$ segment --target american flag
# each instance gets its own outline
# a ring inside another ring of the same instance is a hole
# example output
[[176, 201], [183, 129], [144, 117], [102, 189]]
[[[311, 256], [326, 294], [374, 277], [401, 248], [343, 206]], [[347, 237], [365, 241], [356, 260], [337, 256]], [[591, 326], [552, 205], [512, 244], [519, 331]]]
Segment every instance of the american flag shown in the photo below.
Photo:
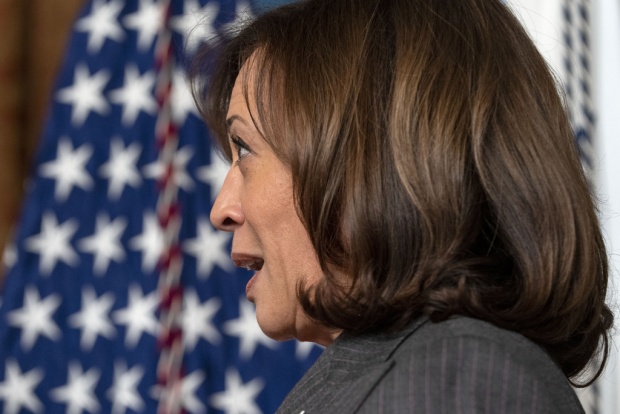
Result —
[[[182, 65], [200, 43], [239, 24], [240, 19], [258, 11], [263, 4], [229, 0], [170, 0], [167, 20], [161, 19], [163, 3], [156, 0], [94, 0], [87, 2], [76, 21], [57, 82], [14, 241], [4, 254], [6, 277], [0, 296], [0, 412], [7, 413], [193, 413], [274, 413], [282, 399], [321, 352], [317, 346], [293, 341], [280, 343], [267, 339], [257, 325], [253, 305], [245, 299], [245, 285], [250, 275], [234, 269], [229, 258], [230, 235], [214, 231], [209, 221], [209, 211], [229, 166], [212, 149], [208, 132], [197, 114]], [[165, 297], [161, 295], [162, 259], [166, 257], [167, 233], [159, 211], [164, 181], [173, 185], [181, 220], [177, 231], [181, 306], [178, 326], [181, 349], [173, 349], [181, 358], [178, 383], [162, 378], [161, 369], [165, 344]], [[156, 92], [160, 74], [156, 62], [157, 40], [166, 26], [171, 33], [172, 55], [170, 116], [178, 137], [168, 168], [163, 164], [155, 130], [162, 106]], [[170, 406], [161, 402], [175, 394]]]

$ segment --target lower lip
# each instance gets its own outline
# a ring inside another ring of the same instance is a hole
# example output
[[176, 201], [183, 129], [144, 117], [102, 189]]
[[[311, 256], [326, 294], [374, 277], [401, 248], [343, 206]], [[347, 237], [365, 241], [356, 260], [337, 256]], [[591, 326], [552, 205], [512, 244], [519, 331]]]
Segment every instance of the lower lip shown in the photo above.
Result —
[[248, 282], [246, 286], [246, 297], [249, 299], [247, 300], [253, 301], [253, 299], [250, 295], [250, 291], [258, 276], [258, 274], [260, 271], [256, 272], [255, 272], [251, 279]]

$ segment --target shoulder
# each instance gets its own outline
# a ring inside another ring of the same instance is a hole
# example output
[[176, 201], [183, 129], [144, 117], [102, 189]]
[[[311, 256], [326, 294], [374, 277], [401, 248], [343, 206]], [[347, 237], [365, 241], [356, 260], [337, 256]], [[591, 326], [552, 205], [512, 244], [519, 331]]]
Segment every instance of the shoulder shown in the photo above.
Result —
[[569, 383], [559, 368], [542, 348], [517, 332], [502, 329], [486, 321], [465, 317], [455, 317], [439, 323], [427, 322], [407, 337], [395, 351], [393, 356], [395, 360], [412, 357], [432, 362], [436, 360], [444, 364], [451, 362], [461, 367], [471, 364], [472, 368], [486, 366], [490, 369], [503, 367], [509, 375], [511, 365], [520, 367], [548, 379]]
[[[488, 322], [468, 317], [455, 317], [438, 323], [427, 321], [409, 335], [398, 348], [396, 353], [406, 353], [414, 347], [417, 351], [432, 344], [433, 348], [440, 342], [442, 347], [457, 348], [451, 350], [456, 351], [462, 348], [470, 352], [476, 349], [490, 351], [494, 349], [510, 351], [511, 355], [517, 358], [524, 357], [524, 361], [531, 361], [542, 364], [546, 369], [559, 372], [562, 377], [560, 370], [542, 348], [518, 333], [500, 328]], [[436, 351], [432, 355], [438, 355]]]
[[402, 331], [391, 335], [370, 335], [362, 337], [343, 336], [330, 346], [287, 397], [277, 413], [353, 413], [360, 414], [384, 412], [409, 413], [475, 413], [582, 414], [583, 410], [574, 392], [561, 371], [540, 347], [515, 332], [503, 330], [483, 321], [461, 317], [438, 323], [418, 320]]
[[404, 339], [390, 357], [392, 367], [367, 400], [366, 406], [371, 407], [375, 404], [394, 404], [397, 412], [407, 412], [413, 405], [420, 408], [425, 412], [450, 412], [473, 413], [483, 412], [532, 413], [579, 413], [584, 412], [575, 394], [562, 372], [542, 349], [518, 333], [504, 330], [484, 321], [462, 317], [458, 317], [439, 323], [427, 322]]

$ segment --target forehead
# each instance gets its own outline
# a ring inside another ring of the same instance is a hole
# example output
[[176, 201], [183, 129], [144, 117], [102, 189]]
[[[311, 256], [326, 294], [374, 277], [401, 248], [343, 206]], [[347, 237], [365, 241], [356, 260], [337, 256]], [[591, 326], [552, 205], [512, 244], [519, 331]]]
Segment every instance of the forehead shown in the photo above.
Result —
[[242, 66], [236, 78], [233, 88], [231, 92], [227, 117], [227, 124], [230, 125], [235, 120], [241, 118], [246, 122], [256, 123], [257, 106], [255, 96], [255, 89], [256, 68], [254, 56], [253, 54]]

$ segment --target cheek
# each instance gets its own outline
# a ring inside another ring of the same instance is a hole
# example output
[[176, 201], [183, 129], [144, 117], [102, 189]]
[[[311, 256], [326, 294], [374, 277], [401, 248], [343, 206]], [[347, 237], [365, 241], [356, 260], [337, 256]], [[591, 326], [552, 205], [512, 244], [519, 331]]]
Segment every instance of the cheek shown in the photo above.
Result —
[[301, 229], [296, 232], [295, 242], [290, 253], [291, 256], [295, 258], [293, 261], [296, 267], [296, 274], [301, 275], [295, 280], [305, 282], [306, 285], [313, 285], [320, 279], [322, 272], [314, 249], [308, 236], [300, 222]]
[[281, 182], [268, 175], [252, 174], [252, 176], [245, 178], [245, 184], [243, 190], [240, 195], [240, 200], [246, 220], [258, 231], [268, 236], [272, 232], [286, 230], [281, 227], [287, 226], [290, 221], [291, 212], [296, 218], [292, 192], [291, 190], [283, 186]]
[[320, 280], [323, 275], [315, 252], [302, 224], [299, 221], [293, 230], [289, 233], [291, 238], [287, 240], [283, 240], [283, 249], [282, 261], [283, 265], [282, 272], [285, 279], [286, 298], [290, 307], [297, 309], [298, 317], [302, 317], [304, 312], [298, 299], [298, 289], [301, 284], [306, 289], [313, 286]]
[[290, 195], [290, 202], [277, 202], [277, 198], [270, 198], [269, 206], [263, 203], [265, 199], [257, 200], [253, 210], [257, 215], [246, 214], [247, 221], [251, 221], [259, 242], [263, 250], [269, 287], [280, 297], [271, 297], [274, 301], [292, 308], [298, 304], [297, 295], [297, 287], [301, 281], [306, 286], [311, 286], [319, 280], [322, 274], [316, 254], [305, 228], [297, 215]]

